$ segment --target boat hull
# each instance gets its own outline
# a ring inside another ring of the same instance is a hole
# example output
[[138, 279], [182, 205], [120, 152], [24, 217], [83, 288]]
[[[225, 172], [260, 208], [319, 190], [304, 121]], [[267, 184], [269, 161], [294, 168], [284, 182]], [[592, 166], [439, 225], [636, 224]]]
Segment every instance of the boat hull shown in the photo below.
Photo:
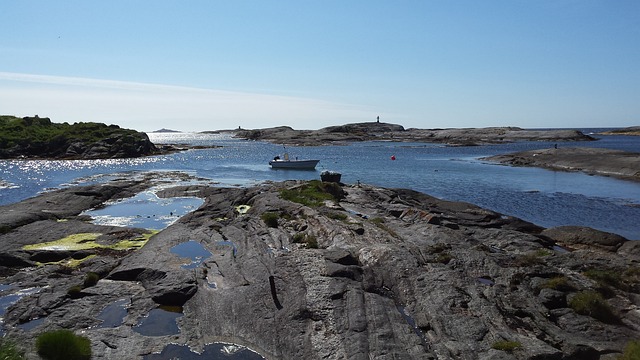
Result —
[[283, 169], [291, 169], [310, 170], [314, 170], [319, 160], [273, 160], [269, 162], [272, 168]]

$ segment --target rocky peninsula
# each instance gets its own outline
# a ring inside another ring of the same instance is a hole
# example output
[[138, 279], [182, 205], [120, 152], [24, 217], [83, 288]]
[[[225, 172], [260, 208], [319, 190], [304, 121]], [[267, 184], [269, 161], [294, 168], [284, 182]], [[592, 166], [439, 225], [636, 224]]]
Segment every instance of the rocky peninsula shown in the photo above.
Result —
[[402, 125], [374, 122], [366, 122], [327, 127], [317, 130], [296, 130], [287, 126], [250, 130], [236, 130], [236, 137], [245, 139], [266, 141], [279, 144], [303, 146], [333, 145], [359, 141], [388, 141], [411, 142], [426, 142], [441, 143], [453, 146], [470, 146], [486, 144], [508, 143], [518, 141], [591, 141], [595, 139], [576, 130], [529, 130], [513, 127], [466, 128], [458, 129], [421, 129], [413, 128], [405, 129]]
[[581, 171], [589, 174], [615, 177], [627, 180], [640, 181], [640, 153], [634, 153], [617, 150], [594, 148], [562, 148], [555, 148], [527, 151], [493, 156], [482, 159], [515, 166], [532, 166], [561, 171]]
[[[20, 290], [24, 295], [5, 309], [2, 325], [8, 339], [14, 339], [27, 353], [28, 359], [35, 359], [34, 338], [46, 330], [66, 328], [90, 339], [94, 359], [142, 359], [161, 352], [170, 344], [186, 345], [199, 353], [211, 343], [230, 343], [249, 348], [268, 359], [615, 359], [631, 341], [640, 339], [640, 243], [588, 228], [561, 227], [545, 229], [522, 220], [465, 203], [444, 201], [412, 190], [312, 181], [289, 181], [246, 188], [222, 188], [193, 184], [162, 187], [159, 197], [192, 196], [204, 198], [204, 204], [160, 232], [92, 224], [81, 212], [115, 199], [129, 197], [158, 183], [169, 185], [178, 181], [165, 174], [144, 173], [104, 183], [51, 191], [19, 203], [0, 207], [0, 297]], [[137, 331], [139, 322], [160, 306], [178, 308], [177, 332], [169, 335], [142, 335]], [[183, 243], [198, 244], [210, 253], [190, 268], [189, 260], [171, 251]], [[127, 303], [122, 320], [105, 326], [98, 315], [118, 300]], [[71, 235], [93, 234], [92, 238], [73, 242]], [[59, 240], [88, 246], [78, 247], [54, 245]], [[88, 274], [95, 274], [95, 281], [87, 282]]]

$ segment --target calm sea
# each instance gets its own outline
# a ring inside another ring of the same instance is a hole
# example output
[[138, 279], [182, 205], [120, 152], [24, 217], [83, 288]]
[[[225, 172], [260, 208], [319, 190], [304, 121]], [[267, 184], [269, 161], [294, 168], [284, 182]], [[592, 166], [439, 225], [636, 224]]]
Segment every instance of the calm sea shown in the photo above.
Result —
[[[289, 153], [300, 158], [316, 158], [321, 160], [315, 171], [272, 170], [267, 161], [284, 151], [282, 146], [260, 142], [232, 139], [228, 135], [183, 133], [150, 133], [150, 138], [157, 143], [167, 143], [222, 146], [214, 149], [193, 150], [169, 155], [134, 159], [77, 161], [0, 160], [0, 205], [16, 202], [50, 189], [99, 181], [133, 171], [183, 171], [207, 179], [219, 186], [247, 186], [267, 180], [280, 181], [290, 179], [319, 179], [320, 171], [329, 170], [341, 172], [344, 183], [360, 182], [387, 187], [411, 188], [444, 199], [470, 202], [502, 213], [519, 217], [545, 227], [564, 225], [582, 225], [620, 234], [630, 239], [640, 240], [640, 183], [577, 173], [557, 172], [534, 168], [518, 168], [493, 164], [478, 160], [482, 157], [524, 150], [552, 147], [555, 143], [535, 142], [469, 147], [448, 147], [438, 144], [375, 142], [365, 142], [342, 146], [286, 147]], [[640, 137], [614, 136], [603, 136], [596, 142], [558, 142], [558, 148], [579, 146], [617, 149], [640, 152]], [[597, 133], [602, 129], [580, 129], [586, 133]]]

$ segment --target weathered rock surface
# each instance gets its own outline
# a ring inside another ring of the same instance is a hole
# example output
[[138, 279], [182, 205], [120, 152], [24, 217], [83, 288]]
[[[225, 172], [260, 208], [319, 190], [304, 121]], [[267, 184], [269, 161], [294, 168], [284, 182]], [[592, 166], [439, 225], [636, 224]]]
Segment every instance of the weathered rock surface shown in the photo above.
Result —
[[406, 129], [400, 125], [374, 122], [358, 123], [327, 127], [317, 130], [295, 130], [290, 127], [284, 126], [272, 128], [249, 130], [240, 130], [236, 132], [236, 137], [253, 140], [262, 140], [280, 144], [303, 145], [318, 145], [337, 144], [358, 141], [369, 141], [373, 140], [388, 141], [421, 142], [430, 142], [443, 143], [455, 146], [463, 145], [467, 146], [474, 145], [523, 141], [587, 141], [596, 139], [575, 130], [527, 130], [515, 127], [466, 128], [458, 129], [418, 129], [414, 128]]
[[589, 174], [609, 176], [630, 180], [640, 181], [640, 154], [617, 150], [594, 148], [561, 148], [534, 150], [494, 156], [482, 159], [515, 166], [532, 166], [563, 171], [582, 171]]
[[[291, 181], [246, 188], [178, 187], [167, 190], [163, 197], [197, 193], [206, 203], [150, 239], [142, 249], [125, 254], [105, 253], [84, 262], [75, 270], [51, 264], [35, 268], [19, 262], [5, 265], [3, 284], [42, 288], [38, 293], [23, 298], [7, 310], [4, 320], [8, 336], [21, 340], [20, 344], [32, 345], [36, 334], [48, 329], [69, 328], [91, 339], [95, 359], [134, 359], [163, 349], [168, 343], [187, 344], [197, 352], [208, 343], [222, 341], [246, 346], [271, 359], [610, 359], [631, 340], [640, 337], [640, 275], [638, 248], [622, 238], [610, 242], [604, 233], [596, 245], [559, 234], [571, 234], [574, 229], [545, 230], [527, 222], [464, 203], [444, 201], [410, 190], [329, 184], [323, 190], [339, 196], [313, 208], [283, 199], [280, 190], [295, 190], [315, 183]], [[76, 218], [73, 226], [31, 215], [39, 202], [44, 208], [49, 200], [68, 199], [74, 211], [49, 208], [57, 217], [74, 216], [81, 207], [96, 206], [94, 201], [120, 196], [134, 188], [130, 179], [99, 187], [66, 189], [0, 209], [0, 221], [6, 229], [0, 237], [0, 255], [32, 261], [22, 249], [22, 244], [42, 242], [43, 238], [32, 237], [38, 228], [61, 233], [88, 231]], [[178, 321], [180, 334], [161, 336], [144, 336], [135, 331], [138, 321], [160, 304], [182, 305], [185, 313]], [[598, 291], [612, 310], [609, 318], [579, 314], [569, 304], [583, 291]], [[182, 267], [186, 260], [169, 251], [175, 245], [189, 241], [196, 241], [213, 254], [194, 270]], [[122, 325], [100, 329], [96, 316], [107, 305], [118, 299], [129, 299], [127, 314]], [[66, 291], [79, 283], [88, 271], [101, 274], [101, 280], [72, 299]], [[27, 332], [16, 326], [34, 318], [45, 318], [41, 324]], [[520, 345], [512, 352], [494, 349], [504, 339]], [[593, 273], [619, 274], [617, 281], [608, 283]], [[555, 251], [556, 240], [568, 248], [579, 242], [574, 251]], [[266, 213], [276, 214], [277, 225], [261, 219]], [[97, 192], [90, 202], [76, 196]], [[134, 184], [139, 188], [150, 185], [143, 180]], [[246, 212], [237, 210], [239, 205], [251, 206]], [[13, 212], [30, 215], [11, 216]]]

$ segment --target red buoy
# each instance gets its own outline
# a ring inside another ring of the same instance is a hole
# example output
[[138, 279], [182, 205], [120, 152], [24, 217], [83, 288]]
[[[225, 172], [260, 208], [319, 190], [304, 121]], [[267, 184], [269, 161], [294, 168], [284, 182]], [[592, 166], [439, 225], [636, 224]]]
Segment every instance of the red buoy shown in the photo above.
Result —
[[395, 155], [392, 155], [391, 158], [391, 160], [396, 160], [396, 159]]

